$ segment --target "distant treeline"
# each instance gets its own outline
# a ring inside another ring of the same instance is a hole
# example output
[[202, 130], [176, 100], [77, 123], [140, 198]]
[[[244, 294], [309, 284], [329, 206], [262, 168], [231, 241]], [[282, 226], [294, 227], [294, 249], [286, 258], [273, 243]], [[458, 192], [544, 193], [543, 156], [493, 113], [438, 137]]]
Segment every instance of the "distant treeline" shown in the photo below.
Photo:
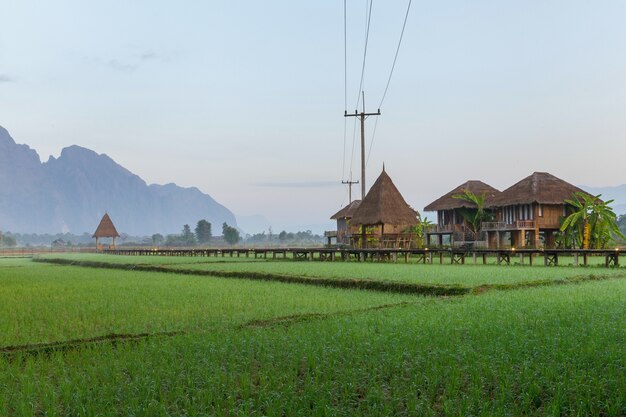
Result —
[[[151, 236], [131, 236], [124, 233], [116, 240], [117, 246], [156, 246], [179, 247], [204, 246], [216, 246], [241, 244], [262, 246], [301, 245], [315, 245], [322, 244], [326, 241], [322, 235], [313, 234], [310, 230], [294, 232], [288, 232], [284, 230], [276, 234], [270, 228], [267, 233], [247, 234], [242, 237], [239, 230], [223, 222], [220, 235], [214, 236], [212, 230], [212, 224], [205, 219], [198, 221], [194, 229], [186, 223], [179, 234], [164, 234], [156, 233]], [[47, 234], [25, 234], [0, 231], [0, 247], [12, 247], [19, 246], [23, 247], [38, 246], [69, 247], [94, 246], [94, 240], [91, 234], [85, 233], [78, 235], [69, 233]], [[626, 216], [624, 216], [624, 224], [626, 228]]]
[[313, 234], [311, 230], [292, 232], [288, 232], [284, 230], [277, 234], [273, 234], [270, 228], [267, 234], [264, 232], [251, 235], [246, 235], [245, 242], [248, 244], [281, 245], [298, 244], [323, 244], [325, 240], [324, 236]]

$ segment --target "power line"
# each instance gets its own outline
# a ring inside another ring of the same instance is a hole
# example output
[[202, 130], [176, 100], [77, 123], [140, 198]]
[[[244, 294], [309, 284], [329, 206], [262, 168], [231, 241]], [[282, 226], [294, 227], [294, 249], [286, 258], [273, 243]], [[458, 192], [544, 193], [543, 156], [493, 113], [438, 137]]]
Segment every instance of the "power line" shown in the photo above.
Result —
[[376, 134], [377, 127], [379, 118], [377, 116], [376, 119], [372, 134], [371, 138], [368, 152], [366, 162], [366, 167], [368, 166], [371, 153], [373, 146], [374, 138]]
[[[344, 110], [347, 111], [347, 0], [344, 0]], [[344, 117], [343, 151], [342, 178], [345, 178], [346, 152], [347, 126], [347, 121]]]
[[370, 26], [372, 10], [373, 0], [370, 0], [369, 6], [369, 10], [366, 16], [367, 20], [366, 29], [365, 43], [364, 48], [364, 52], [362, 65], [361, 78], [359, 86], [359, 89], [357, 93], [357, 100], [356, 104], [355, 109], [357, 109], [359, 105], [362, 91], [363, 90], [364, 74], [366, 64], [366, 60], [368, 43]]
[[393, 62], [387, 83], [382, 97], [380, 102], [379, 107], [380, 108], [386, 96], [390, 83], [395, 67], [399, 52], [403, 37], [411, 5], [412, 0], [409, 0], [402, 29], [397, 47]]
[[[413, 0], [409, 0], [400, 36], [392, 65], [386, 86], [382, 97], [379, 105], [379, 109], [381, 108], [389, 87], [396, 64], [406, 25], [412, 1]], [[378, 122], [378, 118], [377, 118], [374, 126], [369, 148], [368, 153], [366, 165], [368, 164], [373, 146], [374, 141]]]
[[344, 110], [347, 110], [347, 0], [344, 0]]

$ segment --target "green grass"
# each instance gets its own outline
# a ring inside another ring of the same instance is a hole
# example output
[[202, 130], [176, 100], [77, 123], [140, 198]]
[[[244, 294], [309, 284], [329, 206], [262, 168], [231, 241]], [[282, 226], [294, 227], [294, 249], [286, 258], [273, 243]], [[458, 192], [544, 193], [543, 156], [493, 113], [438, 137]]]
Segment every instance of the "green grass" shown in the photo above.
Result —
[[98, 336], [111, 333], [128, 333], [199, 330], [208, 331], [219, 328], [236, 326], [250, 320], [295, 314], [337, 312], [406, 301], [416, 301], [416, 297], [375, 292], [350, 291], [299, 285], [156, 273], [135, 273], [126, 271], [34, 264], [26, 260], [0, 260], [0, 347]]
[[503, 285], [552, 280], [560, 280], [573, 277], [593, 275], [626, 275], [626, 270], [622, 269], [593, 267], [588, 268], [578, 267], [544, 267], [481, 265], [434, 265], [393, 263], [327, 262], [313, 262], [285, 260], [281, 261], [240, 262], [214, 262], [216, 258], [166, 257], [140, 257], [91, 254], [87, 255], [77, 254], [59, 255], [42, 256], [42, 259], [70, 259], [78, 261], [92, 261], [122, 264], [159, 265], [180, 270], [195, 270], [244, 273], [248, 272], [292, 276], [392, 281], [405, 283], [439, 285], [457, 285], [465, 287], [474, 287], [497, 284]]
[[[616, 279], [494, 292], [458, 297], [423, 297], [269, 282], [56, 265], [0, 258], [0, 346], [77, 339], [109, 334], [177, 331], [181, 334], [112, 343], [83, 343], [35, 352], [0, 353], [0, 415], [154, 415], [237, 416], [263, 415], [340, 416], [414, 415], [419, 416], [621, 416], [626, 414], [626, 308], [626, 280], [615, 274]], [[533, 269], [516, 267], [362, 264], [345, 264], [384, 274], [385, 268], [452, 271], [478, 277], [479, 273]], [[270, 265], [317, 268], [342, 265], [305, 262], [266, 263]], [[567, 274], [571, 268], [538, 268]], [[482, 278], [494, 282], [493, 275]]]

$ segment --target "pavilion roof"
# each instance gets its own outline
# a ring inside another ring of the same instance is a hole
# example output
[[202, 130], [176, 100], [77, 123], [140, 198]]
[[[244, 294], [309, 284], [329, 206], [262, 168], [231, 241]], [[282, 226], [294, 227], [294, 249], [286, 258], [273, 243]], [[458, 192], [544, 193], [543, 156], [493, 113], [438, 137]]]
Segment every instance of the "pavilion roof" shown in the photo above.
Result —
[[406, 202], [383, 167], [382, 172], [358, 207], [353, 214], [351, 221], [351, 225], [373, 225], [380, 224], [403, 225], [413, 225], [417, 224], [417, 212], [410, 207]]
[[453, 198], [454, 195], [462, 194], [467, 190], [478, 196], [485, 194], [485, 205], [490, 206], [498, 195], [502, 192], [481, 181], [477, 180], [470, 180], [460, 185], [451, 191], [434, 201], [424, 208], [424, 211], [429, 211], [448, 210], [460, 208], [476, 208], [476, 204], [461, 199]]
[[117, 231], [112, 221], [107, 213], [105, 213], [92, 237], [96, 238], [107, 237], [118, 237], [120, 236]]
[[518, 182], [505, 190], [498, 195], [490, 205], [494, 207], [500, 207], [512, 205], [537, 203], [542, 204], [563, 204], [564, 200], [572, 198], [573, 192], [582, 192], [588, 194], [581, 189], [547, 172], [534, 172], [534, 173]]
[[353, 215], [353, 214], [360, 205], [361, 204], [361, 200], [355, 200], [351, 202], [351, 203], [344, 207], [332, 216], [331, 217], [330, 219], [334, 220], [339, 219], [351, 219]]

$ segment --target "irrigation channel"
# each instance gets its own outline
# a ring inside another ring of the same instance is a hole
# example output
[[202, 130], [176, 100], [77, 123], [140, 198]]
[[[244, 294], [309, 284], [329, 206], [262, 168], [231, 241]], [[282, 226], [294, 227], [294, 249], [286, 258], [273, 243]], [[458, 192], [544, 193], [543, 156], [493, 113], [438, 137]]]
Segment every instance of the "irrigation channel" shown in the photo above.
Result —
[[149, 256], [240, 257], [269, 258], [277, 259], [290, 257], [295, 260], [312, 261], [376, 261], [393, 262], [414, 260], [418, 263], [431, 264], [437, 262], [442, 264], [449, 259], [450, 264], [482, 263], [487, 264], [488, 257], [496, 257], [498, 265], [511, 265], [512, 260], [517, 259], [521, 265], [534, 265], [539, 257], [545, 266], [558, 266], [560, 257], [572, 257], [575, 266], [588, 266], [590, 257], [604, 257], [604, 267], [619, 267], [619, 261], [620, 255], [626, 255], [626, 249], [610, 249], [606, 250], [590, 249], [478, 249], [467, 250], [446, 248], [420, 249], [355, 249], [311, 248], [228, 248], [206, 249], [168, 249], [130, 248], [128, 249], [106, 249], [100, 253], [115, 255]]

